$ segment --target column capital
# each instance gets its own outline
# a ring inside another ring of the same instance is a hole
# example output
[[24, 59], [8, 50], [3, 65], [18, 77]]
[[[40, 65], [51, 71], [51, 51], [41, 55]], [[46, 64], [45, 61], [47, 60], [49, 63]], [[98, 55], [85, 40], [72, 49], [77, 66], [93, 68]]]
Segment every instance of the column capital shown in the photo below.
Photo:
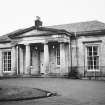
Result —
[[16, 44], [15, 46], [11, 46], [12, 48], [16, 47]]
[[64, 44], [66, 42], [59, 42], [60, 44]]
[[48, 45], [48, 43], [44, 43], [44, 45]]
[[23, 45], [27, 46], [30, 46], [30, 43], [26, 43]]
[[48, 41], [46, 41], [43, 43], [44, 45], [48, 44]]

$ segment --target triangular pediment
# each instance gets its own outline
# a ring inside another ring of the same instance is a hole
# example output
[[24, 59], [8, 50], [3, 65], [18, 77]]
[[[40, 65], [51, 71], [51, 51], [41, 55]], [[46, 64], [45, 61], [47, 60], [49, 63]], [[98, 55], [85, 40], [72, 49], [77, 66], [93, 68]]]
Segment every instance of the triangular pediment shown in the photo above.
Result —
[[65, 30], [61, 30], [50, 28], [41, 27], [37, 29], [35, 27], [32, 27], [22, 30], [19, 32], [14, 33], [9, 35], [10, 38], [15, 38], [26, 37], [39, 36], [51, 35], [61, 33], [65, 33], [66, 31]]
[[35, 30], [32, 30], [28, 32], [21, 34], [15, 37], [29, 37], [34, 36], [47, 35], [49, 34], [50, 35], [54, 33], [50, 31], [44, 31], [33, 29]]

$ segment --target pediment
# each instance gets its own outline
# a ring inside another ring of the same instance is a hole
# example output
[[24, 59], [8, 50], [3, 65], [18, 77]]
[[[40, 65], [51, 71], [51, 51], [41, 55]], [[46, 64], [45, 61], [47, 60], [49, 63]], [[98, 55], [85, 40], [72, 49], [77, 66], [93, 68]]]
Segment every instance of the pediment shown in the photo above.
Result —
[[49, 35], [54, 33], [50, 31], [42, 31], [34, 29], [35, 30], [32, 30], [28, 32], [21, 34], [15, 37], [28, 37], [35, 36], [46, 35], [50, 34]]
[[9, 35], [7, 35], [11, 38], [15, 38], [28, 37], [39, 36], [43, 36], [48, 35], [46, 36], [60, 33], [66, 32], [63, 30], [61, 30], [50, 28], [41, 27], [37, 29], [34, 27], [29, 27], [31, 28], [24, 29], [17, 32], [12, 33]]
[[18, 38], [29, 37], [43, 36], [46, 36], [58, 34], [64, 34], [62, 33], [66, 34], [68, 32], [64, 30], [60, 30], [52, 28], [41, 27], [37, 28], [33, 26], [32, 27], [21, 30], [15, 33], [11, 33], [11, 34], [7, 36], [10, 37], [12, 39]]

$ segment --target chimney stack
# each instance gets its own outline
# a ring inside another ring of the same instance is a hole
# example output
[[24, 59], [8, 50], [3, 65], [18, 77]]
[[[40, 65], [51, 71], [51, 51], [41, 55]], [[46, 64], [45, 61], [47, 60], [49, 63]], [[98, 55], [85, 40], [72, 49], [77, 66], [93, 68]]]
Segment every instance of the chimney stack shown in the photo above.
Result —
[[36, 16], [35, 25], [36, 29], [40, 28], [42, 25], [42, 21], [41, 21], [39, 16]]

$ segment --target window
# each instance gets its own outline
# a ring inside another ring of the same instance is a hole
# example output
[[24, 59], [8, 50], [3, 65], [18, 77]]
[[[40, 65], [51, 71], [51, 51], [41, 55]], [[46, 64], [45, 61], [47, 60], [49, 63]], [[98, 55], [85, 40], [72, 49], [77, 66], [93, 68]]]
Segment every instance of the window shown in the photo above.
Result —
[[10, 51], [6, 52], [8, 51], [2, 53], [3, 55], [3, 71], [11, 71], [11, 52]]
[[98, 46], [88, 46], [87, 49], [87, 62], [88, 70], [99, 70], [99, 57], [98, 50]]
[[56, 53], [57, 65], [60, 65], [60, 45], [58, 44], [56, 48]]

